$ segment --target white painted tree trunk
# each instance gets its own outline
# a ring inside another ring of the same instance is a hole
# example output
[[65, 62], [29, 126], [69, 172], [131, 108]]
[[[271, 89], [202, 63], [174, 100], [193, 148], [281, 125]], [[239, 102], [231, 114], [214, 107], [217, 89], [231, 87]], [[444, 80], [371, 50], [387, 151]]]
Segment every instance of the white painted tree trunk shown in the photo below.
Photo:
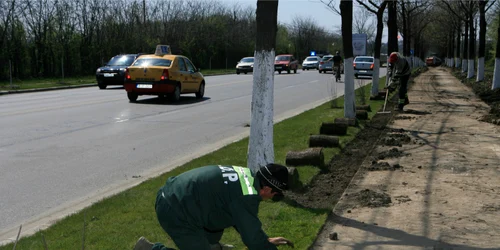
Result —
[[455, 64], [456, 68], [460, 68], [460, 58], [456, 57], [455, 60]]
[[492, 84], [492, 90], [499, 89], [500, 87], [500, 58], [496, 58], [495, 60], [495, 64], [494, 73]]
[[468, 62], [468, 71], [467, 78], [473, 78], [475, 74], [474, 69], [474, 61], [473, 59], [469, 59]]
[[462, 73], [468, 72], [467, 71], [467, 61], [468, 63], [467, 59], [463, 59], [462, 62]]
[[372, 80], [371, 95], [373, 97], [377, 96], [379, 91], [379, 86], [380, 68], [380, 59], [376, 58], [374, 64], [374, 68]]
[[482, 57], [478, 59], [477, 76], [476, 81], [479, 82], [483, 81], [484, 79], [484, 68], [485, 64], [484, 59], [486, 58]]
[[251, 118], [249, 144], [248, 155], [248, 166], [254, 174], [259, 167], [274, 162], [273, 130], [274, 80], [274, 67], [275, 51], [266, 51], [255, 51], [254, 58], [253, 86], [251, 110]]
[[344, 117], [349, 118], [355, 118], [355, 97], [354, 78], [353, 59], [352, 57], [350, 58], [346, 58], [344, 62], [345, 77], [344, 106]]

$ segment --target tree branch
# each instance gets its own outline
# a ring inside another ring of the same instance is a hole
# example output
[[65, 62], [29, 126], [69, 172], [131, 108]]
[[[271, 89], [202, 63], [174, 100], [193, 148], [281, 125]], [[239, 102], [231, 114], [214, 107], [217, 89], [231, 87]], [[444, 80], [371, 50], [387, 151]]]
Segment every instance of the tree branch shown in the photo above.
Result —
[[327, 8], [335, 14], [339, 15], [340, 17], [341, 13], [340, 10], [336, 8], [335, 7], [336, 1], [334, 0], [319, 0], [325, 5], [326, 5]]
[[375, 14], [377, 14], [377, 11], [376, 11], [372, 9], [361, 0], [357, 0], [357, 2], [363, 6], [369, 11]]
[[447, 9], [453, 13], [451, 14], [453, 14], [458, 18], [463, 21], [467, 21], [467, 19], [462, 18], [462, 16], [457, 14], [453, 9], [449, 3], [445, 0], [442, 0], [442, 4], [443, 3], [449, 8]]

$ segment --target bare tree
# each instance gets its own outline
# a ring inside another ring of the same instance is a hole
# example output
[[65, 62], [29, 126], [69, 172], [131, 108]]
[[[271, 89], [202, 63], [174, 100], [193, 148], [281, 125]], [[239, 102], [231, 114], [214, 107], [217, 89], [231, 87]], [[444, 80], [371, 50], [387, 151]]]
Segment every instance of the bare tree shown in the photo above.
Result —
[[497, 19], [498, 23], [497, 32], [497, 42], [496, 46], [495, 63], [494, 74], [492, 84], [492, 90], [499, 89], [500, 89], [500, 41], [500, 10], [498, 13]]
[[355, 94], [354, 79], [353, 58], [352, 35], [352, 28], [353, 6], [353, 2], [348, 0], [341, 0], [340, 5], [341, 16], [342, 22], [342, 30], [343, 42], [345, 61], [344, 65], [345, 75], [344, 107], [344, 116], [347, 118], [355, 118]]
[[388, 1], [383, 1], [382, 3], [378, 4], [371, 0], [368, 1], [368, 4], [361, 0], [356, 1], [367, 9], [370, 12], [376, 15], [377, 19], [377, 25], [375, 41], [374, 50], [374, 56], [375, 60], [374, 67], [374, 74], [372, 80], [371, 96], [373, 97], [378, 95], [378, 91], [380, 71], [380, 55], [382, 36], [384, 23], [383, 25], [383, 17], [385, 9], [387, 5]]
[[398, 38], [398, 32], [397, 11], [397, 0], [393, 0], [395, 1], [389, 1], [387, 8], [388, 8], [388, 17], [387, 21], [388, 33], [388, 50], [387, 54], [389, 55], [393, 52], [397, 52], [399, 51]]
[[352, 35], [353, 26], [352, 22], [353, 16], [353, 2], [349, 0], [341, 0], [340, 3], [339, 8], [336, 7], [336, 0], [321, 0], [321, 2], [325, 4], [327, 8], [335, 14], [340, 15], [342, 20], [341, 29], [343, 46], [344, 60], [345, 83], [344, 86], [344, 116], [347, 118], [355, 118], [355, 92], [354, 79], [353, 58]]
[[254, 57], [253, 90], [252, 94], [251, 121], [248, 155], [248, 166], [254, 174], [261, 166], [274, 162], [273, 128], [274, 80], [274, 66], [277, 24], [278, 0], [257, 0], [257, 6], [256, 17], [257, 25], [256, 44]]
[[491, 6], [495, 3], [495, 1], [491, 1], [493, 2], [487, 6], [489, 1], [487, 0], [481, 0], [478, 2], [479, 10], [479, 16], [480, 14], [479, 23], [480, 28], [479, 37], [478, 60], [477, 74], [477, 78], [476, 81], [479, 82], [484, 80], [485, 60], [486, 35], [487, 27], [486, 17], [486, 13]]

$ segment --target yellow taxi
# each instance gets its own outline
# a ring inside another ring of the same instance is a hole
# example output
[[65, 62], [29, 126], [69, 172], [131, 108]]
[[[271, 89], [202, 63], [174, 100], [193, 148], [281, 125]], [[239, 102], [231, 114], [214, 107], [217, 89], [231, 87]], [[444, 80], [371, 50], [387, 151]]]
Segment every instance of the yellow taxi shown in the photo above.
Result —
[[127, 93], [128, 98], [130, 102], [136, 102], [139, 95], [156, 95], [160, 98], [167, 98], [173, 101], [179, 101], [181, 94], [187, 94], [194, 93], [197, 98], [203, 98], [205, 90], [205, 81], [203, 76], [199, 71], [187, 57], [180, 55], [172, 55], [169, 45], [158, 45], [155, 54], [146, 55], [142, 55], [135, 60], [133, 64], [126, 69], [124, 86]]

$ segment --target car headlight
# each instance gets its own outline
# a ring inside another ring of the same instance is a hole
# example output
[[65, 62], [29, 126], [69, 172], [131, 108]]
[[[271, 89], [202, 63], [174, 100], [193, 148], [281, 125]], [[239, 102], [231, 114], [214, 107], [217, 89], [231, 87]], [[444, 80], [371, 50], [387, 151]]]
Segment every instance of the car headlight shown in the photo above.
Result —
[[102, 72], [101, 71], [101, 69], [99, 67], [96, 71], [96, 73]]
[[252, 64], [249, 66], [253, 68], [254, 65]]

